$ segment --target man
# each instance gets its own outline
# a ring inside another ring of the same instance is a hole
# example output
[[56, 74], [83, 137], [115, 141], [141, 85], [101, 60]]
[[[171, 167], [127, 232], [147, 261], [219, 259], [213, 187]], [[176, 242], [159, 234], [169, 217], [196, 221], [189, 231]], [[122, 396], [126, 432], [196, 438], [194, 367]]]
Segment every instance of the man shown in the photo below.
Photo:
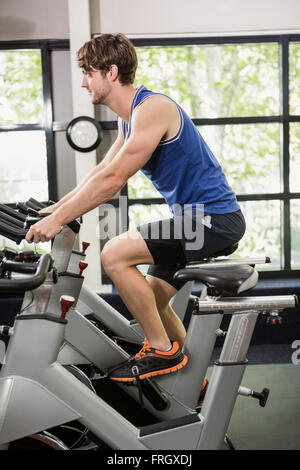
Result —
[[[195, 250], [187, 250], [184, 235], [180, 241], [176, 235], [176, 212], [170, 220], [149, 224], [153, 234], [158, 228], [159, 238], [149, 236], [147, 225], [129, 231], [108, 241], [103, 249], [101, 257], [104, 268], [114, 283], [122, 299], [145, 333], [145, 342], [141, 351], [129, 361], [110, 370], [110, 379], [132, 383], [138, 375], [141, 379], [178, 370], [187, 363], [187, 358], [181, 351], [186, 333], [183, 325], [169, 305], [169, 301], [184, 283], [173, 279], [174, 273], [190, 259], [200, 260], [240, 240], [245, 230], [245, 222], [235, 197], [218, 162], [185, 112], [171, 98], [150, 91], [142, 86], [136, 89], [133, 84], [138, 60], [133, 45], [123, 34], [104, 34], [84, 44], [77, 54], [78, 63], [83, 72], [82, 86], [89, 94], [93, 104], [104, 104], [119, 116], [117, 138], [102, 162], [93, 169], [76, 188], [51, 207], [49, 216], [31, 227], [26, 237], [28, 242], [50, 241], [60, 230], [61, 226], [93, 209], [113, 197], [137, 170], [142, 170], [164, 197], [171, 208], [182, 208], [182, 215], [186, 206], [192, 207], [192, 221], [197, 225], [198, 206], [205, 207], [201, 219], [201, 228], [204, 232], [204, 243]], [[148, 274], [145, 279], [137, 268], [137, 264], [150, 264]], [[162, 235], [166, 223], [171, 235], [165, 239]]]

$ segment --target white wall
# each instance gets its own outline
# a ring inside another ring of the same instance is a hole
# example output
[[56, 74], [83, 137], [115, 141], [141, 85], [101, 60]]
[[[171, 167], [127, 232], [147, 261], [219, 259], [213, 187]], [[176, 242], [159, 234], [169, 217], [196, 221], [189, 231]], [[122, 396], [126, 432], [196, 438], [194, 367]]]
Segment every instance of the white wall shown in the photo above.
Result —
[[95, 0], [99, 2], [100, 17], [99, 24], [92, 24], [93, 33], [120, 32], [133, 36], [156, 35], [195, 34], [206, 35], [251, 34], [277, 32], [287, 32], [300, 31], [300, 0], [170, 0]]
[[[67, 50], [54, 50], [51, 55], [52, 83], [53, 115], [54, 121], [68, 123], [73, 117], [72, 89], [71, 88], [71, 71], [70, 52]], [[57, 171], [57, 181], [58, 199], [73, 189], [76, 181], [74, 155], [74, 151], [67, 142], [66, 136], [64, 131], [60, 131], [54, 133], [55, 143], [55, 148]]]
[[[91, 32], [94, 34], [102, 32], [122, 32], [131, 36], [164, 35], [214, 35], [251, 34], [279, 32], [300, 32], [300, 0], [184, 0], [109, 0], [90, 0], [91, 12]], [[42, 39], [65, 39], [69, 38], [68, 0], [0, 0], [0, 41], [11, 40]]]
[[0, 0], [0, 41], [15, 40], [44, 39], [65, 39], [69, 37], [68, 8], [67, 0]]

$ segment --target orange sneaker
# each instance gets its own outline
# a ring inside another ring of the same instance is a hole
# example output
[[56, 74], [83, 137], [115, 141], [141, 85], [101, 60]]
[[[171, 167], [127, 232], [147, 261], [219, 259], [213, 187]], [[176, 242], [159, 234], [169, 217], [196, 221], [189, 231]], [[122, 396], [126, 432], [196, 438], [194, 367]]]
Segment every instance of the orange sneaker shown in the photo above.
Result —
[[152, 348], [146, 340], [142, 348], [134, 357], [127, 361], [115, 366], [108, 371], [108, 375], [111, 380], [122, 382], [134, 382], [137, 378], [141, 380], [155, 376], [166, 374], [177, 371], [186, 365], [188, 361], [187, 356], [182, 353], [177, 342], [171, 342], [172, 346], [171, 350], [167, 351], [162, 351]]

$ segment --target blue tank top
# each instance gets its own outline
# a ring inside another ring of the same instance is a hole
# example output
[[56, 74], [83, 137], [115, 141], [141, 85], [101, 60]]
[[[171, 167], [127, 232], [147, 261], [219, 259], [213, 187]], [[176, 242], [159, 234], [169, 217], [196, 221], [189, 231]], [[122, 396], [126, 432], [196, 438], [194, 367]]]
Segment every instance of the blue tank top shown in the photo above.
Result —
[[[234, 193], [230, 187], [219, 163], [195, 126], [183, 109], [172, 100], [176, 104], [180, 117], [180, 125], [176, 135], [169, 139], [160, 142], [150, 158], [141, 170], [146, 177], [150, 179], [156, 189], [162, 194], [173, 213], [172, 207], [176, 204], [184, 208], [184, 205], [191, 205], [204, 204], [204, 213], [213, 214], [221, 214], [234, 212], [240, 209]], [[141, 85], [136, 92], [132, 103], [128, 127], [124, 120], [122, 124], [124, 139], [128, 139], [131, 133], [131, 120], [134, 109], [150, 96], [160, 94], [153, 92]]]

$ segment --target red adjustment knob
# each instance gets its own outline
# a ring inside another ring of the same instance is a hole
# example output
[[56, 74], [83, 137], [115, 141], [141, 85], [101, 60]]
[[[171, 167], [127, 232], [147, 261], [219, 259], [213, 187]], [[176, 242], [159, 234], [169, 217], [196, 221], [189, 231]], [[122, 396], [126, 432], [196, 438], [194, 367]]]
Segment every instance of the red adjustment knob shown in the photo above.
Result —
[[281, 325], [282, 323], [282, 317], [278, 316], [274, 317], [268, 317], [266, 321], [267, 324], [274, 325]]
[[61, 309], [61, 316], [60, 318], [64, 319], [67, 313], [72, 306], [74, 304], [75, 300], [73, 297], [66, 295], [64, 295], [60, 297]]
[[88, 242], [82, 242], [82, 253], [85, 253], [86, 249], [90, 246], [90, 243]]
[[87, 268], [88, 264], [88, 263], [81, 261], [79, 261], [79, 275], [81, 276], [83, 271]]
[[275, 315], [271, 315], [267, 317], [266, 322], [267, 324], [272, 325], [281, 325], [282, 323], [282, 317], [277, 314]]

